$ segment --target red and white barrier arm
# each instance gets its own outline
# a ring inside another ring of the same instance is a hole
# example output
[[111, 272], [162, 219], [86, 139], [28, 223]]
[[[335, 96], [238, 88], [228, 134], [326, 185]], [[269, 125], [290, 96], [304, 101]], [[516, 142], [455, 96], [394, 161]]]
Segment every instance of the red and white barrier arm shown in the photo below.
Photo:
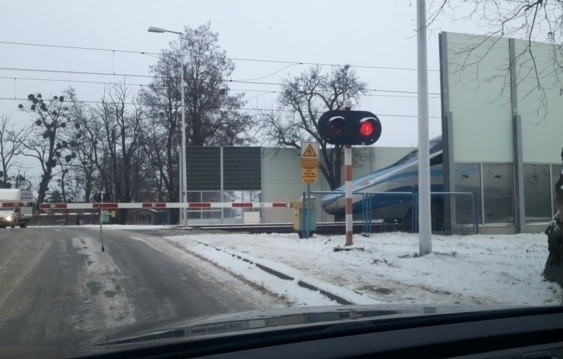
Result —
[[180, 203], [158, 202], [119, 203], [107, 203], [46, 203], [40, 204], [39, 208], [44, 211], [55, 210], [97, 209], [103, 209], [107, 210], [116, 209], [164, 209], [181, 208], [196, 209], [219, 208], [246, 208], [250, 209], [259, 208], [291, 208], [290, 203], [282, 202], [248, 202], [244, 203], [230, 202], [189, 202], [184, 204]]
[[4, 202], [0, 203], [0, 208], [5, 208], [24, 207], [32, 207], [33, 204], [30, 201], [29, 203], [23, 202]]

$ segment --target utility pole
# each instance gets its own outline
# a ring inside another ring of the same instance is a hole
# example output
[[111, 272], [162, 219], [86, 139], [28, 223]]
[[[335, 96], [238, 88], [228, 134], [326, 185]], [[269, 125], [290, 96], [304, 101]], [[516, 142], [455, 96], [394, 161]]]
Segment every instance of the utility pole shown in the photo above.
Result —
[[431, 210], [429, 141], [428, 104], [427, 51], [426, 22], [426, 5], [425, 0], [417, 0], [417, 40], [418, 68], [418, 114], [419, 118], [418, 129], [418, 151], [419, 159], [418, 164], [419, 212], [418, 216], [419, 226], [419, 254], [424, 255], [432, 252], [431, 233]]

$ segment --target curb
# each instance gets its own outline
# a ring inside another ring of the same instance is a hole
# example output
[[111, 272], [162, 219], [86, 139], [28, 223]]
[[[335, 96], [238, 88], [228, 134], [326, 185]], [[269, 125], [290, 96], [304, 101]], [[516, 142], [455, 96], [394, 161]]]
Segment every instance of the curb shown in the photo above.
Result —
[[[213, 248], [218, 251], [231, 255], [233, 257], [243, 261], [250, 264], [254, 264], [258, 268], [269, 274], [273, 275], [283, 280], [294, 281], [297, 279], [279, 271], [262, 264], [250, 260], [239, 255], [234, 254], [217, 247], [215, 247], [206, 243], [195, 240], [196, 242], [205, 246]], [[302, 280], [298, 280], [297, 284], [301, 287], [313, 291], [318, 292], [328, 298], [337, 302], [338, 304], [345, 305], [355, 304], [333, 293], [329, 292], [314, 285], [306, 282]]]

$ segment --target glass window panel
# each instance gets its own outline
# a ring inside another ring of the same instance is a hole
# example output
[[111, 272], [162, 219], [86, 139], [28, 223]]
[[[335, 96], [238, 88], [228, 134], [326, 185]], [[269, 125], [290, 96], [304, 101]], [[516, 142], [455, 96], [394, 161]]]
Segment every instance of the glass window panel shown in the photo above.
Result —
[[[455, 164], [455, 188], [456, 192], [472, 192], [476, 195], [477, 218], [480, 223], [482, 222], [481, 209], [481, 192], [480, 169], [479, 164], [459, 164]], [[458, 224], [468, 224], [473, 223], [473, 215], [472, 198], [469, 196], [456, 196], [456, 219]]]
[[485, 223], [514, 223], [514, 201], [513, 178], [513, 166], [510, 164], [483, 164], [483, 178], [484, 204], [485, 214], [484, 212]]
[[219, 191], [206, 191], [202, 192], [202, 202], [221, 202], [221, 192]]
[[443, 154], [440, 154], [430, 159], [430, 166], [435, 166], [444, 164], [443, 163]]
[[550, 180], [549, 165], [531, 164], [524, 164], [524, 197], [526, 221], [529, 222], [543, 222], [547, 220], [551, 217], [550, 200], [551, 202], [550, 187]]

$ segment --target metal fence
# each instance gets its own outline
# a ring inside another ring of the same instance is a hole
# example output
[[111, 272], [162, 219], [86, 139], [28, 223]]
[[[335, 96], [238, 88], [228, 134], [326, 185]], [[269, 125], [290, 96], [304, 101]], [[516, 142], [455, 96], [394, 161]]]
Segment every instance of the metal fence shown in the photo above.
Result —
[[[414, 232], [418, 232], [418, 192], [370, 192], [356, 191], [352, 193], [356, 198], [361, 197], [354, 205], [356, 209], [354, 216], [355, 222], [361, 221], [363, 232], [367, 234], [375, 232], [375, 227], [389, 227], [396, 230], [402, 230]], [[478, 233], [479, 225], [476, 196], [471, 192], [431, 192], [432, 204], [432, 224], [433, 232], [447, 234], [455, 233], [464, 234]], [[303, 193], [303, 202], [314, 201], [316, 206], [304, 206], [305, 211], [309, 208], [322, 208], [320, 202], [325, 195], [336, 195], [344, 197], [344, 193], [339, 191], [311, 191], [309, 196], [317, 195], [318, 199], [314, 197], [308, 198], [306, 192]], [[358, 201], [361, 206], [361, 211], [357, 211]], [[449, 211], [450, 207], [456, 209], [453, 214]]]

